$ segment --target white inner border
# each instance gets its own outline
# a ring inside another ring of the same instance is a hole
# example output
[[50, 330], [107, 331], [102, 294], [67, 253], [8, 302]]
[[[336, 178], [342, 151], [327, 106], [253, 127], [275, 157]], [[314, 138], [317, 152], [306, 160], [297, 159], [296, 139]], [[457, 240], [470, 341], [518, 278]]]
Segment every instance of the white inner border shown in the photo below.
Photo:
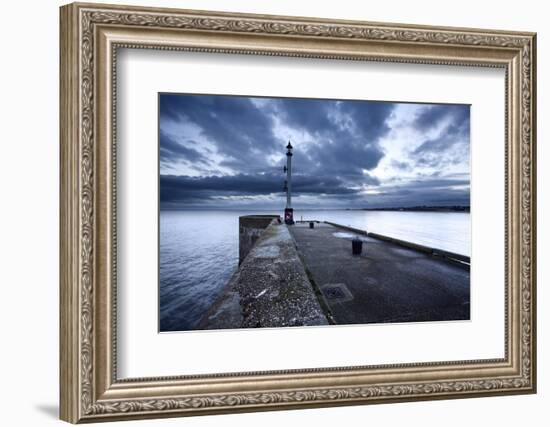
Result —
[[[117, 61], [118, 225], [118, 320], [118, 378], [127, 378], [293, 369], [497, 358], [504, 358], [504, 245], [505, 73], [503, 69], [326, 60], [127, 49], [119, 49]], [[471, 104], [472, 216], [471, 321], [239, 330], [158, 333], [158, 245], [158, 167], [157, 162], [158, 92], [176, 92], [424, 102], [460, 103]]]

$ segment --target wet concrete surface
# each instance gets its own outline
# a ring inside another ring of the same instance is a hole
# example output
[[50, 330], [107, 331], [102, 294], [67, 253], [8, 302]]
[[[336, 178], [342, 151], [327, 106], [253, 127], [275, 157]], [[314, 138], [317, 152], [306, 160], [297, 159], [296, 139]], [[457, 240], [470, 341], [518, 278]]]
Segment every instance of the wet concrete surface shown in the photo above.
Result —
[[[288, 228], [294, 239], [300, 256], [315, 287], [319, 289], [328, 308], [328, 315], [335, 324], [352, 324], [398, 322], [465, 320], [470, 319], [470, 269], [426, 253], [348, 231], [328, 224], [318, 223], [312, 230], [308, 224], [297, 224]], [[359, 237], [363, 242], [362, 255], [352, 255], [352, 237]]]

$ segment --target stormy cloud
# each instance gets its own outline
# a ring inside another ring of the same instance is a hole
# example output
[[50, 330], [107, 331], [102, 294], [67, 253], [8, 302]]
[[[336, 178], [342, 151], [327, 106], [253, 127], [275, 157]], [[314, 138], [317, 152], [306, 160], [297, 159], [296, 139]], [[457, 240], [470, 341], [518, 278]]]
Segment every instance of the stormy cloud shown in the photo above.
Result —
[[408, 104], [385, 102], [174, 94], [160, 94], [159, 99], [160, 208], [240, 208], [249, 207], [271, 209], [284, 206], [284, 179], [283, 166], [286, 162], [285, 147], [290, 139], [294, 147], [292, 184], [294, 207], [330, 208], [387, 207], [426, 205], [469, 205], [469, 153], [470, 109], [466, 105]]

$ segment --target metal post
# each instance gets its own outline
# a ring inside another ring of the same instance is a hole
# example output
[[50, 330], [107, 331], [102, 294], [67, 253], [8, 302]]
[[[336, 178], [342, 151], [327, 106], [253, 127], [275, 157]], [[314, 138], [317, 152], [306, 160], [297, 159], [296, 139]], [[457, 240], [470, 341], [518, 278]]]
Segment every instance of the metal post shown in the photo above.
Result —
[[285, 168], [287, 176], [286, 185], [286, 197], [285, 218], [285, 223], [291, 225], [289, 224], [294, 224], [293, 215], [293, 210], [291, 202], [291, 168], [292, 150], [293, 148], [289, 140], [287, 147], [286, 145], [287, 151], [286, 155], [287, 157], [287, 164]]

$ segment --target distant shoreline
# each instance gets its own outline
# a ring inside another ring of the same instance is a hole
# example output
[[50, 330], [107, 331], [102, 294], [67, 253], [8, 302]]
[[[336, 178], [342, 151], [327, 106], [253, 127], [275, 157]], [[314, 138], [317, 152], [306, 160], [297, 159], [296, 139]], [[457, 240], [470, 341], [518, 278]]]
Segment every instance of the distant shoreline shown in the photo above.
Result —
[[416, 206], [412, 207], [378, 208], [367, 208], [349, 209], [345, 209], [348, 210], [376, 211], [397, 211], [420, 212], [470, 212], [470, 206]]

